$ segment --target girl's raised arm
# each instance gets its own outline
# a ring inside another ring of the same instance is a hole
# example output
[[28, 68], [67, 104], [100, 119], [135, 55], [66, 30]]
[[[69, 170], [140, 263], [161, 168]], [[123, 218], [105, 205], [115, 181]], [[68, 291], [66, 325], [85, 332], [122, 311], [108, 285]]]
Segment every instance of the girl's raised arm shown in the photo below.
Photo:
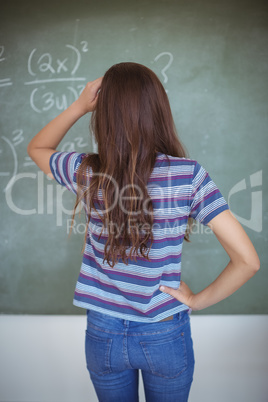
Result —
[[56, 148], [69, 130], [78, 119], [87, 113], [93, 111], [96, 105], [99, 90], [101, 86], [102, 78], [99, 78], [94, 81], [88, 83], [78, 99], [59, 115], [45, 126], [30, 142], [27, 148], [27, 152], [32, 159], [45, 174], [51, 173], [49, 163], [51, 155], [56, 152]]

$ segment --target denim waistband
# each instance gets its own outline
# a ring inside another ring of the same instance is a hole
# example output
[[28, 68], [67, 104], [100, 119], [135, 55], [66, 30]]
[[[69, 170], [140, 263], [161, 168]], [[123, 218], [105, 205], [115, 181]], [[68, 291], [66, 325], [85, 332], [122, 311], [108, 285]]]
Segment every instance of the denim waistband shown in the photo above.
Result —
[[190, 323], [190, 319], [187, 310], [184, 310], [178, 313], [173, 315], [173, 319], [165, 321], [149, 322], [131, 321], [109, 316], [105, 314], [97, 312], [93, 310], [87, 310], [87, 326], [93, 328], [99, 332], [100, 331], [106, 333], [121, 334], [121, 335], [127, 332], [129, 336], [140, 335], [145, 335], [161, 333], [168, 333], [174, 331], [180, 327]]

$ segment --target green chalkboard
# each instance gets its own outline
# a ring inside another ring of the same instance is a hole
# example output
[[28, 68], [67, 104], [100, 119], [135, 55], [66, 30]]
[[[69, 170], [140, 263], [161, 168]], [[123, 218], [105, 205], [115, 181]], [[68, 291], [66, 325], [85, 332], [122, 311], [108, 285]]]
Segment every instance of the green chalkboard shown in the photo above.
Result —
[[[135, 61], [146, 65], [159, 76], [168, 94], [178, 132], [190, 155], [207, 169], [254, 243], [261, 259], [261, 269], [254, 278], [228, 299], [197, 314], [267, 314], [267, 214], [267, 179], [267, 112], [268, 90], [267, 86], [268, 50], [267, 7], [264, 1], [234, 0], [139, 0], [57, 1], [47, 0], [43, 2], [17, 0], [2, 3], [0, 18], [0, 92], [1, 114], [0, 154], [1, 212], [1, 249], [0, 312], [8, 314], [80, 314], [85, 312], [72, 305], [73, 292], [80, 268], [85, 222], [77, 216], [73, 234], [68, 238], [74, 196], [46, 177], [30, 160], [26, 151], [28, 142], [40, 129], [78, 97], [86, 82], [102, 75], [112, 64], [123, 61]], [[182, 272], [184, 279], [196, 292], [208, 285], [226, 265], [228, 259], [215, 238], [204, 226], [196, 226], [190, 244], [184, 244]], [[85, 116], [72, 129], [60, 146], [59, 150], [98, 151], [88, 128], [90, 116]]]

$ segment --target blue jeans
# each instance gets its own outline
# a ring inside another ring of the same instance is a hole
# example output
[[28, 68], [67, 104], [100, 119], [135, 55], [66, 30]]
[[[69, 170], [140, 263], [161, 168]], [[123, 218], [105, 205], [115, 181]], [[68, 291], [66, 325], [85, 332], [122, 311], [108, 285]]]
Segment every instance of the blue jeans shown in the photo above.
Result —
[[139, 369], [141, 370], [145, 394], [147, 402], [187, 402], [193, 377], [194, 365], [194, 357], [189, 314], [185, 311], [175, 314], [173, 320], [153, 323], [136, 322], [117, 318], [91, 310], [87, 310], [87, 326], [85, 347], [87, 367], [96, 392], [100, 402], [139, 402], [138, 391]]

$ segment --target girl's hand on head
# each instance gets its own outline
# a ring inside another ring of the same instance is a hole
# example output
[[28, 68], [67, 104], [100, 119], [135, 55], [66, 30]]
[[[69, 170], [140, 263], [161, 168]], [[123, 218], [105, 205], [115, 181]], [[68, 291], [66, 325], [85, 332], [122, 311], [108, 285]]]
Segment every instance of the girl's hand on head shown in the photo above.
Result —
[[89, 112], [91, 112], [95, 109], [98, 97], [98, 93], [101, 87], [102, 77], [99, 78], [93, 81], [87, 83], [84, 89], [76, 102], [81, 110], [82, 113], [85, 114]]

